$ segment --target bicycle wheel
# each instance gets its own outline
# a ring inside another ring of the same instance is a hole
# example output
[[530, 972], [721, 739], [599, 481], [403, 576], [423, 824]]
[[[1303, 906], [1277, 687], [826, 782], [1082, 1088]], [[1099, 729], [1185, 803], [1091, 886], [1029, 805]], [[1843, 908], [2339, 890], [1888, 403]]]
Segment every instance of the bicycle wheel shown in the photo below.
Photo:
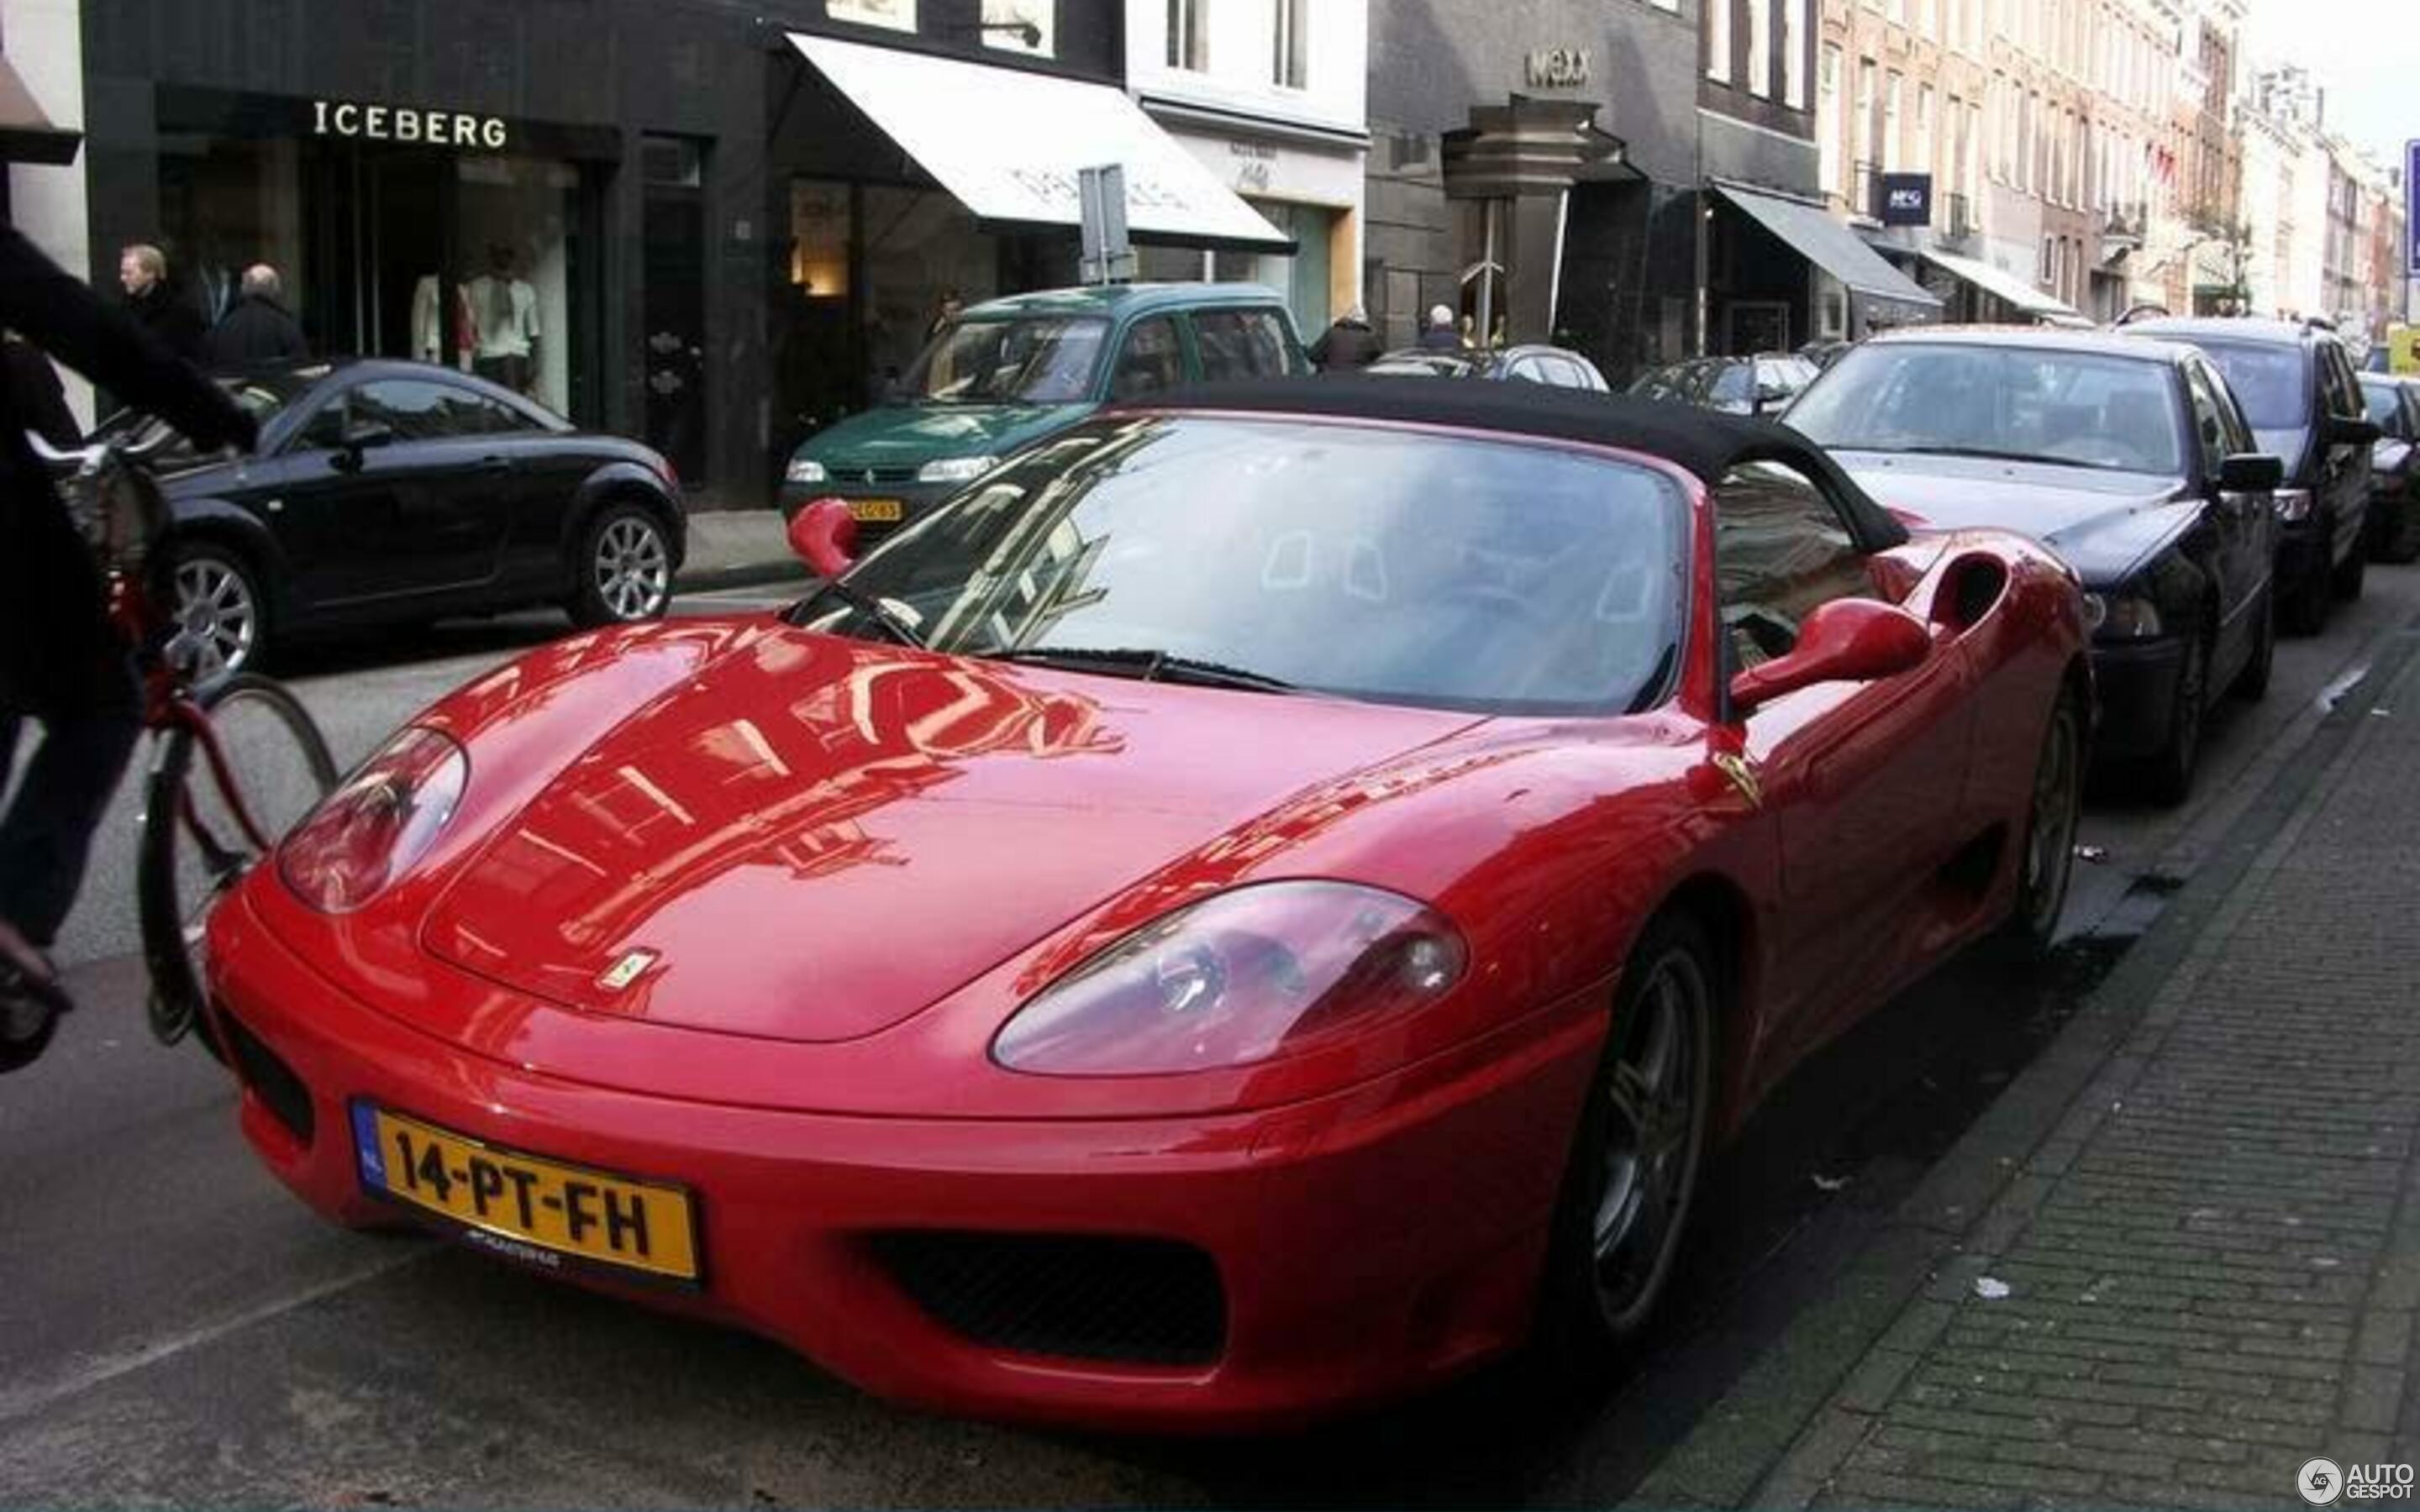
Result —
[[215, 764], [196, 730], [179, 726], [160, 744], [147, 781], [137, 876], [139, 922], [151, 983], [150, 1027], [162, 1043], [171, 1045], [190, 1033], [204, 1005], [200, 953], [209, 911], [268, 851], [335, 784], [337, 773], [324, 739], [312, 717], [286, 687], [259, 675], [237, 672], [201, 692], [194, 701], [222, 760]]

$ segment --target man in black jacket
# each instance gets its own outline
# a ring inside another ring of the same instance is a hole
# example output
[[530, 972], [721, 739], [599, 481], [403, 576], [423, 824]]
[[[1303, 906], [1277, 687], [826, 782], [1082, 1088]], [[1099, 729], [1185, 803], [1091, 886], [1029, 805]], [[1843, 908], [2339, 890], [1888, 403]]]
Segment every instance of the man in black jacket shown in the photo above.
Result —
[[1355, 304], [1342, 315], [1311, 345], [1307, 355], [1324, 372], [1345, 372], [1366, 366], [1382, 355], [1382, 343], [1369, 324], [1362, 305]]
[[127, 313], [177, 356], [195, 364], [204, 361], [203, 346], [207, 328], [201, 312], [171, 286], [164, 253], [149, 244], [131, 244], [122, 250], [119, 267], [120, 285], [125, 293]]
[[205, 348], [209, 367], [215, 371], [231, 371], [308, 357], [308, 347], [300, 326], [281, 303], [282, 285], [276, 270], [264, 263], [248, 267], [241, 276], [240, 297], [208, 336]]
[[[139, 702], [124, 647], [105, 614], [99, 569], [23, 433], [37, 420], [13, 384], [0, 386], [0, 791], [27, 717], [40, 721], [44, 733], [0, 823], [0, 1072], [29, 1062], [46, 1041], [52, 1018], [70, 1005], [44, 953], [73, 903], [97, 825], [139, 734]], [[6, 225], [0, 225], [0, 323], [142, 410], [159, 414], [204, 448], [255, 443], [257, 425], [230, 397]]]

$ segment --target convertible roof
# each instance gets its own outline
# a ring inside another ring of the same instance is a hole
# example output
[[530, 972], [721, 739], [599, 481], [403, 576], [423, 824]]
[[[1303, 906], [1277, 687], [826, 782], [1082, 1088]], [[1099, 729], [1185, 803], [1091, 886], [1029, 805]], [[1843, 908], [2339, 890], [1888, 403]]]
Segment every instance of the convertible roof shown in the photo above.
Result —
[[1218, 410], [1358, 419], [1453, 427], [1582, 442], [1641, 453], [1669, 460], [1713, 486], [1738, 465], [1765, 460], [1791, 467], [1819, 481], [1843, 505], [1860, 547], [1872, 551], [1905, 541], [1905, 528], [1860, 489], [1821, 447], [1782, 424], [1676, 404], [1522, 382], [1449, 383], [1413, 381], [1399, 378], [1335, 375], [1195, 385], [1120, 406], [1132, 409]]

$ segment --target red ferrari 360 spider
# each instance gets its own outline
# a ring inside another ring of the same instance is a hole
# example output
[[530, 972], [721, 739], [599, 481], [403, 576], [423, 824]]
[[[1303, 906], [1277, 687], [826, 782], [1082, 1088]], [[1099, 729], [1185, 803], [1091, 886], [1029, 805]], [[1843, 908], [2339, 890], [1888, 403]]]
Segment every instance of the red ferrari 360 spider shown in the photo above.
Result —
[[[615, 628], [542, 648], [442, 700], [354, 773], [213, 916], [207, 939], [214, 1018], [243, 1080], [242, 1128], [265, 1163], [312, 1207], [346, 1225], [425, 1223], [520, 1264], [777, 1337], [870, 1390], [955, 1412], [1133, 1427], [1265, 1426], [1414, 1388], [1538, 1336], [1582, 1359], [1619, 1349], [1665, 1289], [1706, 1152], [1803, 1054], [1970, 939], [2048, 936], [2065, 894], [2090, 698], [2079, 592], [2054, 557], [2006, 533], [1909, 534], [1805, 440], [1774, 425], [1548, 390], [1334, 378], [1221, 391], [1105, 414], [1018, 455], [784, 612]], [[801, 546], [838, 567], [846, 510], [830, 502], [799, 517]]]

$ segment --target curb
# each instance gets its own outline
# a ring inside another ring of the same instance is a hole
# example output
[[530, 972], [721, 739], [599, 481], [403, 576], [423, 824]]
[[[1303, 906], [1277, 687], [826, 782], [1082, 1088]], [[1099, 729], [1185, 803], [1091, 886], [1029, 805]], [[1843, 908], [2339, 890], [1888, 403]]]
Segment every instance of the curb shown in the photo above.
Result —
[[676, 594], [794, 581], [802, 588], [813, 579], [796, 560], [782, 560], [694, 569], [686, 567], [675, 577], [674, 591]]
[[2180, 971], [2205, 969], [2212, 928], [2241, 912], [2243, 885], [2281, 841], [2290, 841], [2316, 793], [2338, 778], [2375, 699], [2420, 657], [2420, 618], [2383, 632], [2376, 659], [2218, 841], [2207, 859], [2055, 1040], [1980, 1116], [1840, 1275], [1828, 1297], [1807, 1309], [1629, 1494], [1624, 1507], [1806, 1506], [1853, 1451], [1923, 1350], [1947, 1327], [1969, 1284], [2024, 1225], [2105, 1110], [2147, 1064], [2135, 1034], [2164, 1032], [2156, 1002]]

